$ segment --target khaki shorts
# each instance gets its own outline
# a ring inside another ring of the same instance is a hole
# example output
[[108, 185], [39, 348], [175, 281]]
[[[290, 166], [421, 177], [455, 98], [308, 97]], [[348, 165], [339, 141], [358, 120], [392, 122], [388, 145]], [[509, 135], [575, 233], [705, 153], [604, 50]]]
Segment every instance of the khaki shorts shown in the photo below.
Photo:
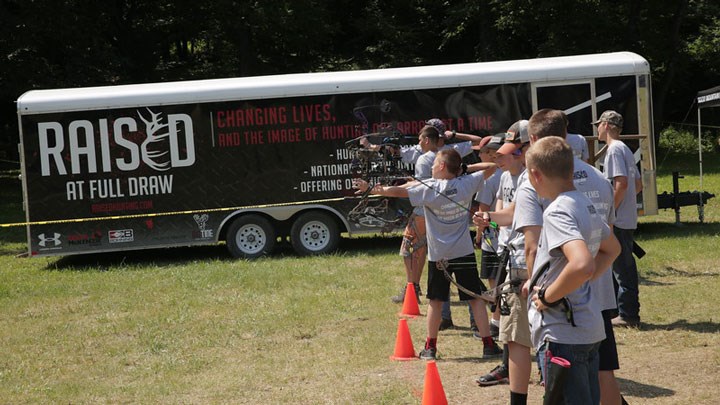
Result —
[[426, 237], [425, 217], [412, 214], [405, 229], [399, 253], [402, 257], [410, 257], [414, 251], [424, 248], [427, 244]]
[[524, 298], [519, 294], [512, 293], [507, 295], [507, 302], [510, 309], [510, 315], [505, 316], [501, 316], [499, 336], [499, 340], [504, 343], [513, 342], [528, 347], [532, 347], [528, 314], [527, 303], [527, 298]]

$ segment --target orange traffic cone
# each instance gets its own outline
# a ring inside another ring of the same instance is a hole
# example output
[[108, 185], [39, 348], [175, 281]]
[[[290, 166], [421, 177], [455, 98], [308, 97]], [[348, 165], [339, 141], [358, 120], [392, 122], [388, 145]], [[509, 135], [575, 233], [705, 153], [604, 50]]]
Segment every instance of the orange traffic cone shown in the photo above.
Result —
[[417, 359], [414, 349], [408, 325], [406, 319], [399, 319], [394, 354], [389, 359], [403, 361]]
[[413, 282], [409, 282], [406, 288], [405, 295], [401, 312], [399, 315], [413, 318], [420, 315], [420, 311], [414, 286]]
[[447, 405], [448, 403], [440, 378], [436, 363], [435, 361], [428, 361], [426, 367], [426, 371], [425, 375], [422, 401], [422, 405]]

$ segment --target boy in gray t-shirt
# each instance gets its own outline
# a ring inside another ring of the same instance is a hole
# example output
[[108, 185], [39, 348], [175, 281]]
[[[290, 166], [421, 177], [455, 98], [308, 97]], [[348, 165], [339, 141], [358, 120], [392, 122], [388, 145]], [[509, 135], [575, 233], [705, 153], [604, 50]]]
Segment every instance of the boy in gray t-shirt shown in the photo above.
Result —
[[543, 367], [545, 387], [553, 386], [554, 375], [548, 372], [550, 361], [554, 356], [565, 358], [571, 364], [562, 390], [566, 403], [599, 404], [598, 361], [598, 346], [605, 337], [602, 316], [591, 292], [590, 281], [608, 268], [620, 251], [619, 245], [593, 204], [581, 191], [576, 190], [573, 180], [573, 156], [570, 147], [560, 137], [548, 137], [536, 141], [528, 152], [526, 162], [529, 180], [539, 196], [552, 201], [543, 214], [543, 226], [534, 265], [530, 296], [528, 302], [532, 339]]
[[[447, 272], [455, 274], [456, 282], [477, 296], [485, 289], [478, 276], [472, 240], [469, 230], [468, 212], [472, 199], [484, 180], [484, 173], [481, 171], [458, 177], [461, 171], [461, 158], [457, 152], [451, 149], [438, 152], [432, 168], [433, 179], [408, 183], [402, 186], [375, 186], [371, 193], [391, 197], [407, 197], [414, 206], [423, 206], [425, 210], [428, 250], [428, 274], [427, 297], [430, 301], [428, 309], [427, 324], [428, 334], [425, 347], [419, 354], [422, 359], [436, 359], [437, 339], [441, 318], [441, 304], [449, 299], [450, 281], [445, 278], [444, 273], [437, 263], [442, 261], [447, 264]], [[460, 290], [459, 295], [460, 299], [469, 301], [484, 344], [483, 357], [495, 357], [503, 353], [490, 335], [487, 313], [483, 301]], [[368, 188], [367, 182], [357, 179], [354, 186], [363, 192]]]

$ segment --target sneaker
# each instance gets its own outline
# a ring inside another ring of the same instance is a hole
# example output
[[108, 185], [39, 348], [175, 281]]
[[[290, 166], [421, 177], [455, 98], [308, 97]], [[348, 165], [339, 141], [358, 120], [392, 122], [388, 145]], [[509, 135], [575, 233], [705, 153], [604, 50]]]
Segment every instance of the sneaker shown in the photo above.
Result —
[[477, 326], [473, 321], [471, 324], [471, 329], [473, 337], [477, 339], [482, 340], [482, 336], [480, 334], [479, 330]]
[[454, 325], [452, 319], [450, 319], [442, 318], [439, 328], [440, 331], [446, 330], [447, 329], [454, 328]]
[[426, 348], [421, 350], [419, 354], [419, 358], [425, 360], [434, 360], [436, 359], [436, 355], [437, 349], [435, 348]]
[[490, 335], [494, 338], [498, 338], [499, 336], [499, 326], [492, 323], [490, 325]]
[[503, 353], [503, 351], [495, 341], [494, 340], [492, 346], [484, 346], [483, 349], [483, 359], [489, 359], [501, 357]]
[[392, 302], [396, 303], [401, 304], [404, 302], [406, 287], [408, 286], [404, 286], [400, 291], [400, 292], [398, 295], [391, 297]]
[[628, 318], [624, 318], [620, 316], [617, 316], [611, 320], [612, 325], [615, 327], [638, 328], [640, 325], [640, 320], [638, 319]]
[[501, 384], [509, 384], [509, 371], [505, 366], [501, 364], [493, 369], [487, 374], [479, 377], [475, 380], [479, 386], [491, 386]]

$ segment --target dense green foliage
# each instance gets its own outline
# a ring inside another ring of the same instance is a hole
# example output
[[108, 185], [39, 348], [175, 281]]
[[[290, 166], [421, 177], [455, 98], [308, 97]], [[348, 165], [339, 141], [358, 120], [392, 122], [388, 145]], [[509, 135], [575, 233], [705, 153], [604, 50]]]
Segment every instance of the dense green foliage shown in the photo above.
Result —
[[323, 2], [315, 0], [278, 1], [216, 0], [211, 2], [119, 0], [105, 1], [73, 0], [0, 0], [0, 148], [7, 157], [16, 156], [17, 129], [13, 100], [26, 91], [38, 88], [56, 88], [284, 73], [514, 59], [627, 50], [637, 52], [648, 59], [653, 69], [656, 129], [685, 118], [696, 91], [715, 85], [720, 81], [720, 2], [708, 0], [678, 0], [566, 1], [489, 0], [449, 2], [444, 0], [380, 2], [369, 0]]
[[[686, 127], [677, 129], [671, 125], [661, 131], [658, 144], [659, 148], [676, 153], [697, 153], [698, 149], [697, 128]], [[710, 131], [703, 131], [702, 136], [702, 151], [706, 153], [714, 151], [718, 148], [718, 138], [717, 133]]]

